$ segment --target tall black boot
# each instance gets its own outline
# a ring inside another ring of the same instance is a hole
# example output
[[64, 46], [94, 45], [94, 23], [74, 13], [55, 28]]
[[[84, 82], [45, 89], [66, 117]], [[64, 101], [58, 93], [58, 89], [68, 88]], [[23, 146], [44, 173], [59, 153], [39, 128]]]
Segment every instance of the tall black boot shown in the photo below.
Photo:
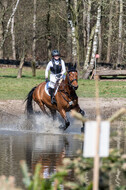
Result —
[[52, 88], [50, 88], [51, 101], [52, 104], [56, 104], [56, 101], [54, 96], [55, 90]]

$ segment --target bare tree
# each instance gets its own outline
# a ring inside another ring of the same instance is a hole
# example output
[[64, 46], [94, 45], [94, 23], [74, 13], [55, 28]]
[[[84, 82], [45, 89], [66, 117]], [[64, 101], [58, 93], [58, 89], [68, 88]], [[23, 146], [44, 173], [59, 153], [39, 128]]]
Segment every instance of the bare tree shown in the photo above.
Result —
[[0, 45], [0, 48], [2, 48], [4, 44], [5, 40], [6, 39], [9, 28], [11, 22], [13, 17], [14, 17], [16, 11], [20, 0], [17, 0], [16, 4], [10, 17], [7, 23], [6, 29], [3, 40]]
[[90, 16], [91, 12], [90, 14], [91, 10], [91, 0], [88, 0], [88, 5], [87, 18], [87, 44], [88, 44], [90, 37]]
[[92, 71], [94, 67], [95, 61], [95, 57], [98, 46], [98, 35], [101, 22], [101, 5], [98, 6], [97, 16], [97, 20], [96, 25], [94, 38], [93, 43], [92, 52], [90, 64], [88, 69], [86, 73], [85, 74], [84, 78], [87, 79]]
[[36, 76], [36, 66], [35, 68], [36, 64], [36, 8], [37, 0], [34, 0], [34, 7], [33, 22], [33, 41], [32, 48], [33, 54], [32, 69], [32, 75], [35, 76]]
[[108, 64], [110, 61], [111, 45], [112, 35], [112, 20], [113, 6], [113, 0], [110, 0], [110, 7], [109, 20], [109, 24], [108, 37], [107, 51], [107, 60], [106, 60]]
[[17, 77], [17, 78], [21, 78], [22, 76], [22, 71], [24, 63], [25, 55], [24, 56], [24, 51], [23, 49], [23, 54], [21, 58], [18, 72]]
[[72, 44], [72, 36], [71, 23], [72, 23], [71, 16], [71, 11], [70, 4], [69, 0], [66, 0], [66, 5], [67, 11], [66, 9], [67, 15], [67, 20], [68, 18], [67, 27], [67, 56], [69, 56], [68, 61], [70, 62], [72, 59], [72, 55], [71, 57], [72, 53], [72, 46], [71, 48]]
[[117, 63], [120, 64], [122, 60], [122, 52], [121, 54], [122, 50], [122, 36], [123, 22], [123, 0], [120, 0], [120, 5], [119, 20], [119, 29], [118, 44], [118, 58]]
[[47, 38], [46, 36], [47, 42], [47, 54], [48, 62], [51, 56], [51, 37], [50, 24], [50, 0], [48, 0], [48, 5], [47, 18], [47, 25], [46, 23], [47, 29], [47, 36], [46, 34]]
[[91, 52], [92, 46], [92, 44], [94, 37], [96, 25], [92, 28], [92, 29], [89, 41], [87, 47], [87, 52], [85, 62], [83, 67], [84, 73], [87, 71], [90, 59]]
[[86, 38], [87, 40], [86, 27], [86, 23], [87, 13], [86, 15], [87, 9], [87, 5], [85, 1], [86, 0], [83, 0], [83, 36], [84, 50], [84, 58], [85, 60], [86, 52], [87, 41]]
[[[15, 35], [14, 26], [15, 20], [15, 16], [12, 17], [11, 25], [11, 29], [12, 41], [12, 55], [14, 60], [16, 60], [16, 55], [15, 42]], [[14, 10], [14, 0], [13, 1], [13, 12]]]
[[[7, 7], [7, 1], [5, 0], [4, 1], [0, 1], [0, 42], [2, 43], [4, 39], [4, 19]], [[4, 54], [3, 46], [0, 45], [0, 58], [3, 58]]]

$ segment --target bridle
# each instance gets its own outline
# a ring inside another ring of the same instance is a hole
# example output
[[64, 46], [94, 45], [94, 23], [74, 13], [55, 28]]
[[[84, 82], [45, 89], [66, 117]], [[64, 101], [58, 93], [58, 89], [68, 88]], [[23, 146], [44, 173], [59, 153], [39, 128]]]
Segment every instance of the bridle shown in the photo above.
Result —
[[[71, 106], [73, 106], [73, 102], [77, 97], [77, 96], [75, 92], [74, 96], [71, 97], [68, 92], [63, 89], [62, 91], [59, 87], [59, 91], [64, 100]], [[69, 87], [76, 88], [71, 84], [75, 81], [77, 81], [77, 79], [70, 80], [69, 76], [69, 72], [77, 72], [76, 70], [71, 70], [69, 71], [68, 70], [67, 76], [68, 80], [68, 84], [67, 84]], [[68, 99], [63, 95], [65, 94], [68, 98], [70, 100], [66, 100]]]
[[[78, 82], [77, 79], [70, 80], [69, 75], [70, 71], [71, 72], [73, 71], [72, 70], [68, 71], [67, 78], [68, 76], [68, 83], [70, 87], [75, 87], [71, 84], [75, 81]], [[77, 72], [75, 69], [73, 72]]]

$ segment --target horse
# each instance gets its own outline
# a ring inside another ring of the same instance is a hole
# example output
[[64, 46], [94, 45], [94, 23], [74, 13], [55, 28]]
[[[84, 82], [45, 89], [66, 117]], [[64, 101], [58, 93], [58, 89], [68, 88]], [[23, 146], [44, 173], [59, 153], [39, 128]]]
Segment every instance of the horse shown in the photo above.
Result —
[[[55, 119], [56, 113], [56, 111], [58, 111], [64, 120], [64, 124], [59, 127], [60, 129], [65, 130], [67, 129], [70, 124], [70, 122], [67, 117], [66, 112], [68, 112], [73, 109], [75, 110], [83, 116], [85, 115], [85, 113], [80, 107], [78, 103], [78, 97], [76, 93], [76, 91], [78, 88], [78, 74], [76, 68], [76, 64], [74, 65], [69, 64], [65, 79], [62, 79], [62, 81], [59, 86], [56, 94], [55, 95], [56, 104], [51, 104], [51, 98], [49, 94], [47, 94], [45, 90], [46, 82], [43, 82], [41, 83], [37, 86], [31, 89], [31, 90], [28, 94], [26, 100], [26, 110], [28, 115], [30, 115], [34, 113], [33, 111], [32, 100], [34, 100], [39, 106], [43, 113], [48, 114], [45, 108], [45, 106], [49, 109], [53, 118], [54, 119]], [[81, 128], [83, 132], [84, 125], [82, 128]]]

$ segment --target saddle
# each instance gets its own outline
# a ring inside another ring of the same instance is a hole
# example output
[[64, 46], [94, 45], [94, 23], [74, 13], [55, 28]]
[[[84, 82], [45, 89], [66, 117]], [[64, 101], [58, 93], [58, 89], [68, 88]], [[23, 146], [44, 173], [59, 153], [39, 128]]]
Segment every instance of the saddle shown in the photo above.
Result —
[[[50, 87], [49, 86], [49, 82], [47, 82], [45, 86], [45, 92], [50, 96], [51, 96]], [[55, 88], [53, 89], [55, 89], [54, 96], [56, 95], [59, 87], [63, 79], [60, 79], [56, 84]]]

